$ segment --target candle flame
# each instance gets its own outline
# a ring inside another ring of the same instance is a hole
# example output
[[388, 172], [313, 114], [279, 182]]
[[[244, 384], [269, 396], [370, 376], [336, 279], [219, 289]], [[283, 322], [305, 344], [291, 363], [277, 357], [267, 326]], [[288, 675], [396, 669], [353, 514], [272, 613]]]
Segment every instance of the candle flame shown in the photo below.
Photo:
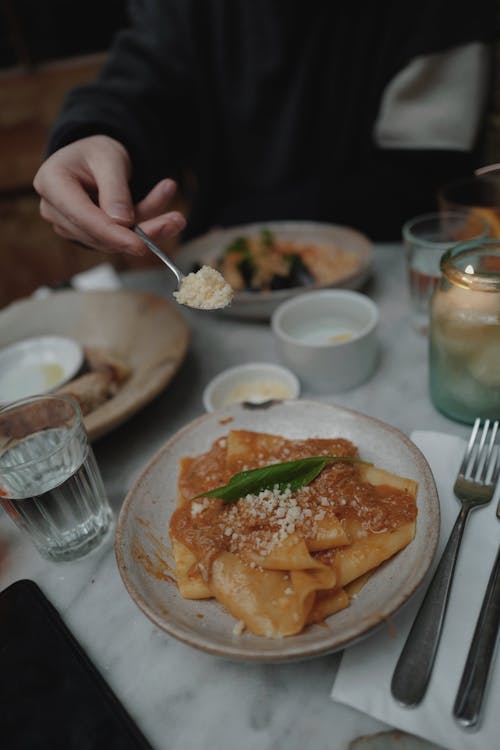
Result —
[[468, 264], [465, 268], [465, 273], [470, 274], [474, 274], [474, 268], [472, 264]]

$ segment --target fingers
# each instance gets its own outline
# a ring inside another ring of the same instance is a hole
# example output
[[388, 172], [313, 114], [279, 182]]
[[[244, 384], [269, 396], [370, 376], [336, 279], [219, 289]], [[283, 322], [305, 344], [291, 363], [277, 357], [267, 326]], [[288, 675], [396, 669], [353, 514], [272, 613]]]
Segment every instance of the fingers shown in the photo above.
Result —
[[147, 235], [155, 241], [167, 239], [175, 236], [185, 228], [186, 221], [183, 215], [178, 211], [165, 211], [176, 191], [178, 185], [172, 180], [167, 178], [161, 181], [150, 191], [146, 197], [135, 206], [136, 220]]
[[165, 179], [158, 182], [155, 186], [135, 207], [135, 217], [137, 222], [142, 222], [160, 215], [165, 212], [171, 199], [175, 194], [177, 186], [173, 180], [169, 179]]
[[95, 205], [79, 180], [75, 178], [73, 174], [64, 169], [60, 169], [56, 173], [50, 183], [44, 186], [41, 208], [42, 216], [66, 233], [70, 238], [106, 252], [125, 252], [136, 255], [145, 255], [144, 244], [127, 228], [118, 224], [103, 211]]
[[[42, 198], [40, 202], [40, 213], [43, 218], [52, 224], [54, 232], [65, 239], [72, 240], [93, 249], [109, 253], [121, 252], [124, 248], [117, 244], [111, 245], [107, 242], [103, 242], [94, 234], [90, 234], [71, 221], [47, 201]], [[144, 247], [140, 247], [134, 254], [140, 255], [144, 255]], [[125, 251], [131, 252], [129, 249]]]
[[[54, 231], [63, 238], [76, 241], [93, 249], [112, 253], [121, 251], [121, 247], [111, 247], [107, 244], [102, 242], [94, 235], [88, 233], [71, 221], [47, 201], [42, 198], [40, 204], [40, 212], [42, 217], [53, 225]], [[175, 237], [179, 232], [183, 230], [186, 224], [185, 218], [177, 210], [160, 215], [151, 220], [141, 223], [141, 227], [153, 241], [157, 241]], [[145, 254], [147, 250], [142, 242], [132, 234], [133, 238], [138, 240], [140, 246], [138, 254]]]
[[178, 185], [172, 180], [167, 178], [161, 181], [135, 206], [136, 220], [146, 234], [156, 241], [173, 237], [185, 228], [186, 221], [183, 215], [178, 211], [165, 211], [176, 191]]
[[[55, 230], [59, 235], [105, 252], [125, 252], [143, 256], [147, 251], [140, 238], [129, 229], [136, 222], [141, 222], [143, 229], [155, 239], [173, 237], [185, 227], [185, 218], [177, 211], [167, 211], [168, 204], [176, 190], [175, 181], [167, 179], [160, 181], [137, 206], [133, 206], [128, 184], [130, 168], [130, 162], [126, 149], [118, 142], [105, 136], [91, 136], [62, 148], [51, 156], [41, 167], [35, 177], [34, 186], [41, 197], [40, 210], [42, 217], [53, 224]], [[99, 206], [94, 203], [93, 196], [98, 198]]]
[[186, 225], [186, 221], [183, 215], [177, 211], [172, 211], [140, 223], [140, 228], [152, 239], [165, 239], [175, 236], [184, 229]]
[[[144, 245], [134, 233], [119, 223], [132, 224], [135, 219], [128, 188], [129, 159], [125, 148], [118, 142], [104, 136], [94, 136], [73, 143], [57, 151], [42, 165], [34, 179], [34, 186], [42, 199], [41, 208], [42, 216], [53, 223], [59, 234], [107, 252], [121, 251], [142, 256], [145, 252]], [[97, 194], [106, 207], [107, 211], [95, 205], [90, 196]], [[117, 214], [114, 219], [108, 212]]]
[[116, 223], [103, 211], [94, 204], [82, 186], [71, 177], [62, 173], [58, 178], [58, 190], [54, 198], [50, 188], [46, 193], [43, 217], [69, 232], [73, 232], [72, 239], [88, 244], [95, 248], [109, 252], [122, 251], [137, 255], [144, 255], [144, 245], [129, 229]]
[[112, 219], [116, 222], [130, 227], [135, 221], [135, 213], [128, 185], [129, 175], [129, 164], [128, 159], [116, 158], [111, 162], [97, 158], [90, 158], [87, 162], [97, 187], [99, 207]]

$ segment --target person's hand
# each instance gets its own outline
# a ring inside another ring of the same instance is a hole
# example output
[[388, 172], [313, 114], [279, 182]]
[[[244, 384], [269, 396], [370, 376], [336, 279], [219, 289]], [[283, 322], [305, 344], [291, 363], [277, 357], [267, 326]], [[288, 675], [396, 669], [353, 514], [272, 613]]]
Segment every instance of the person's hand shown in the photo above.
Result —
[[133, 205], [129, 189], [130, 159], [124, 146], [110, 137], [99, 135], [81, 139], [55, 152], [41, 166], [34, 179], [33, 186], [41, 197], [40, 206], [41, 216], [53, 225], [55, 232], [62, 237], [78, 242], [88, 247], [105, 252], [125, 252], [136, 255], [142, 255], [148, 252], [142, 241], [129, 229], [136, 223], [155, 241], [175, 236], [184, 228], [186, 222], [182, 214], [176, 211], [167, 212], [167, 207], [176, 189], [175, 181], [168, 179], [161, 180], [138, 204]]

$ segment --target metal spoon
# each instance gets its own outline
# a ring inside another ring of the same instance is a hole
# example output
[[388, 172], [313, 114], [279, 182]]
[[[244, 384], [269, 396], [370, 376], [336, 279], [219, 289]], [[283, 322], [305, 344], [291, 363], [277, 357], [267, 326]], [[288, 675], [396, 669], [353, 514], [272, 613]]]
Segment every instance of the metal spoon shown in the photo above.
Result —
[[185, 278], [185, 276], [175, 264], [164, 253], [138, 226], [134, 226], [133, 230], [142, 240], [147, 247], [166, 265], [176, 278], [177, 282], [177, 290], [179, 290], [182, 283]]
[[[187, 277], [182, 272], [144, 232], [137, 225], [132, 229], [142, 240], [147, 247], [166, 265], [176, 278], [177, 282], [177, 291], [174, 291], [174, 296], [179, 303], [195, 309], [212, 310], [223, 308], [230, 303], [232, 296], [232, 292], [231, 288], [220, 273], [214, 269], [211, 269], [212, 278], [210, 283], [206, 283], [206, 278], [200, 282], [206, 284], [205, 297], [201, 303], [198, 298], [199, 294], [190, 295], [189, 293], [183, 295], [183, 299], [179, 293]], [[216, 278], [215, 291], [214, 289], [213, 278], [214, 274]], [[196, 273], [202, 274], [204, 267]], [[221, 286], [222, 284], [222, 299], [220, 299]], [[195, 276], [197, 274], [190, 274], [190, 277]]]

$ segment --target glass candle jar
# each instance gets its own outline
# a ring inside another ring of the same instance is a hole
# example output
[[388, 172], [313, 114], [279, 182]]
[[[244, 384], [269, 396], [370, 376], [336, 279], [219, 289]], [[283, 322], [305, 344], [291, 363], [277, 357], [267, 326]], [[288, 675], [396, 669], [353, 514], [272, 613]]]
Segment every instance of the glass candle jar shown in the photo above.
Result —
[[440, 265], [442, 277], [431, 301], [429, 342], [430, 392], [434, 405], [446, 415], [461, 422], [472, 423], [476, 417], [500, 419], [500, 239], [474, 241], [457, 244], [443, 255]]

